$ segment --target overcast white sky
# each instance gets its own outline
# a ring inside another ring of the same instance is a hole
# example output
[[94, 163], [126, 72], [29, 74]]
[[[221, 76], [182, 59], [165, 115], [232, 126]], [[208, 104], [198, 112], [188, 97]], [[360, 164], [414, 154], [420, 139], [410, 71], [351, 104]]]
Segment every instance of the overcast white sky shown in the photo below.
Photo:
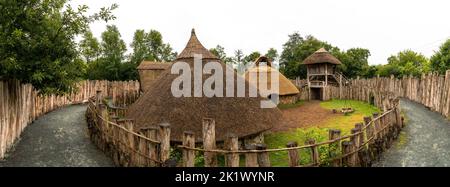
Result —
[[[446, 39], [450, 38], [450, 0], [375, 0], [371, 1], [357, 0], [312, 0], [308, 1], [294, 0], [126, 0], [72, 0], [71, 5], [87, 4], [92, 12], [116, 2], [120, 6], [114, 13], [118, 19], [108, 23], [117, 25], [127, 45], [129, 51], [131, 51], [130, 45], [135, 29], [156, 29], [162, 33], [164, 41], [170, 43], [174, 50], [181, 52], [189, 37], [191, 28], [195, 28], [198, 37], [206, 48], [212, 48], [219, 44], [223, 46], [230, 57], [236, 49], [242, 49], [246, 54], [255, 51], [266, 52], [269, 48], [274, 47], [281, 53], [283, 44], [288, 40], [288, 35], [297, 31], [303, 36], [310, 34], [344, 50], [355, 47], [360, 47], [370, 49], [372, 55], [369, 60], [369, 64], [385, 64], [387, 59], [390, 55], [406, 49], [411, 49], [422, 53], [427, 56], [431, 56]], [[98, 22], [91, 25], [91, 29], [98, 38], [105, 29], [106, 23]]]

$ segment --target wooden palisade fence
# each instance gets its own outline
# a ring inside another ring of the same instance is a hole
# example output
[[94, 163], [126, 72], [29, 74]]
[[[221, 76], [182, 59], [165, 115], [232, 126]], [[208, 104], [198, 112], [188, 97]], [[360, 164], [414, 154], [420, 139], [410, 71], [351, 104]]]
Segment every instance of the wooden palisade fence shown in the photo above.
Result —
[[[411, 76], [405, 76], [401, 79], [397, 79], [392, 76], [390, 78], [380, 77], [369, 79], [355, 79], [350, 81], [350, 85], [343, 88], [341, 93], [339, 93], [339, 88], [335, 87], [330, 87], [329, 96], [328, 98], [335, 98], [359, 100], [370, 102], [372, 97], [375, 101], [375, 105], [379, 107], [382, 106], [383, 96], [378, 93], [389, 93], [395, 97], [403, 97], [421, 104], [427, 107], [431, 110], [439, 113], [448, 118], [450, 117], [450, 70], [447, 70], [445, 75], [440, 75], [437, 73], [424, 74], [419, 78]], [[304, 84], [302, 80], [297, 79], [292, 82], [302, 87]], [[302, 98], [307, 98], [307, 92], [303, 91], [302, 94]]]
[[18, 81], [0, 81], [0, 159], [4, 158], [5, 154], [19, 137], [25, 127], [39, 117], [58, 108], [68, 105], [86, 102], [90, 97], [95, 96], [97, 90], [101, 90], [111, 96], [116, 105], [122, 106], [133, 101], [139, 97], [139, 85], [138, 81], [122, 82], [94, 81], [82, 81], [77, 84], [77, 88], [73, 93], [66, 95], [40, 95], [38, 91], [33, 88], [31, 84], [22, 84]]
[[[230, 134], [219, 149], [215, 137], [215, 120], [207, 118], [203, 119], [203, 138], [201, 147], [196, 147], [195, 133], [189, 131], [184, 133], [182, 144], [172, 148], [181, 150], [182, 160], [178, 162], [170, 159], [170, 124], [161, 124], [157, 127], [146, 129], [135, 129], [132, 119], [121, 119], [122, 110], [104, 103], [108, 103], [99, 91], [97, 97], [90, 99], [87, 114], [89, 134], [93, 142], [113, 159], [116, 164], [122, 166], [175, 166], [194, 167], [197, 153], [203, 154], [205, 168], [218, 166], [218, 155], [224, 155], [226, 166], [235, 167], [240, 166], [240, 155], [244, 155], [246, 167], [270, 167], [270, 152], [288, 152], [287, 160], [290, 166], [300, 166], [300, 150], [309, 150], [312, 163], [302, 166], [320, 166], [324, 163], [332, 163], [332, 166], [370, 166], [372, 160], [377, 159], [383, 151], [387, 149], [397, 137], [403, 125], [399, 105], [399, 100], [386, 97], [383, 103], [386, 110], [381, 114], [376, 113], [361, 120], [366, 123], [356, 124], [350, 135], [342, 136], [339, 130], [330, 130], [330, 140], [323, 142], [317, 142], [313, 139], [308, 140], [303, 146], [299, 146], [298, 142], [288, 142], [286, 148], [276, 149], [267, 149], [266, 144], [249, 144], [241, 146], [237, 136]], [[320, 160], [319, 149], [322, 145], [328, 147], [329, 153], [328, 160]]]
[[[276, 152], [288, 152], [286, 160], [291, 167], [299, 167], [304, 166], [308, 167], [317, 166], [321, 166], [325, 163], [331, 163], [330, 166], [347, 166], [351, 167], [362, 166], [370, 166], [372, 161], [378, 159], [381, 153], [388, 148], [398, 136], [403, 124], [398, 104], [400, 100], [396, 99], [390, 101], [391, 108], [380, 114], [376, 113], [370, 116], [364, 118], [365, 123], [356, 124], [350, 135], [342, 136], [339, 130], [329, 130], [329, 140], [324, 142], [317, 142], [313, 139], [308, 139], [305, 145], [299, 146], [298, 142], [287, 142], [286, 148], [268, 149], [266, 145], [261, 143], [244, 145], [242, 149], [236, 136], [230, 134], [224, 144], [222, 149], [217, 149], [215, 145], [214, 119], [203, 119], [203, 144], [202, 148], [197, 148], [193, 132], [185, 132], [182, 145], [177, 146], [182, 150], [182, 162], [177, 166], [189, 167], [193, 167], [195, 162], [195, 156], [197, 152], [203, 153], [205, 167], [217, 167], [217, 155], [223, 155], [225, 159], [225, 166], [232, 167], [237, 167], [241, 166], [250, 167], [271, 167], [269, 153]], [[310, 155], [310, 163], [304, 165], [300, 165], [300, 150], [308, 150]], [[327, 160], [321, 160], [319, 148], [323, 146], [327, 146], [329, 151]], [[244, 156], [244, 165], [240, 165], [240, 155]]]

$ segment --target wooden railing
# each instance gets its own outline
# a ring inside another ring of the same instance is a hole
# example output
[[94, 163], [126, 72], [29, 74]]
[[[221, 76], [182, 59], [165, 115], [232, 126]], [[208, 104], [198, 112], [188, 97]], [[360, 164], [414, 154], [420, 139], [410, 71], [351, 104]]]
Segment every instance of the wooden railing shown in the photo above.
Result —
[[90, 98], [86, 113], [89, 135], [93, 143], [109, 156], [113, 159], [114, 163], [119, 166], [148, 167], [156, 167], [168, 165], [164, 161], [168, 160], [170, 155], [170, 127], [166, 124], [162, 124], [157, 128], [135, 129], [133, 120], [123, 118], [124, 108], [113, 106], [107, 98], [101, 98], [101, 92], [98, 92], [96, 97]]
[[[286, 162], [292, 167], [331, 166], [370, 166], [372, 161], [378, 158], [382, 152], [388, 148], [397, 137], [403, 125], [399, 107], [399, 100], [386, 98], [384, 102], [386, 110], [381, 114], [376, 113], [363, 119], [364, 123], [357, 123], [349, 135], [341, 136], [341, 130], [329, 130], [329, 141], [317, 142], [313, 139], [308, 139], [305, 145], [299, 146], [299, 142], [286, 142], [286, 148], [270, 149], [263, 143], [254, 143], [241, 145], [237, 136], [229, 134], [223, 143], [215, 141], [215, 120], [208, 118], [203, 119], [203, 139], [200, 143], [195, 140], [196, 135], [192, 132], [184, 132], [182, 145], [177, 145], [171, 148], [182, 151], [180, 160], [170, 159], [170, 124], [162, 124], [155, 128], [141, 129], [136, 129], [132, 119], [121, 119], [120, 113], [123, 109], [109, 105], [107, 99], [101, 97], [101, 93], [96, 97], [90, 99], [87, 115], [90, 135], [91, 139], [99, 148], [112, 157], [115, 163], [120, 166], [174, 166], [191, 167], [195, 166], [197, 154], [203, 155], [204, 167], [214, 167], [219, 166], [218, 155], [225, 156], [225, 166], [234, 167], [244, 166], [249, 167], [271, 167], [270, 153], [277, 152], [287, 152]], [[311, 163], [300, 164], [300, 151], [309, 151]], [[322, 146], [328, 149], [327, 157], [321, 158], [319, 150]], [[240, 155], [244, 155], [245, 160], [243, 166], [240, 161]]]
[[[359, 166], [370, 166], [373, 160], [377, 159], [383, 151], [390, 147], [394, 139], [396, 139], [403, 125], [398, 104], [400, 100], [394, 100], [394, 107], [380, 115], [376, 113], [373, 116], [364, 118], [364, 123], [355, 124], [355, 128], [352, 129], [350, 135], [342, 136], [340, 130], [329, 130], [329, 141], [317, 142], [313, 139], [308, 139], [304, 146], [298, 146], [298, 142], [287, 142], [286, 148], [270, 149], [264, 144], [256, 144], [244, 145], [244, 149], [240, 149], [238, 137], [230, 134], [224, 144], [224, 149], [215, 149], [215, 142], [213, 129], [215, 129], [213, 119], [203, 119], [203, 148], [196, 147], [195, 136], [192, 132], [184, 132], [183, 143], [177, 147], [182, 150], [183, 157], [180, 166], [189, 167], [193, 167], [195, 162], [195, 155], [199, 152], [203, 153], [204, 161], [204, 165], [213, 167], [218, 166], [217, 159], [217, 155], [223, 155], [225, 159], [225, 166], [232, 167], [236, 167], [240, 166], [240, 154], [245, 156], [245, 167], [271, 167], [269, 153], [276, 152], [287, 152], [288, 156], [286, 159], [291, 167], [300, 167], [323, 166], [323, 163], [330, 163], [330, 166], [348, 166], [352, 167]], [[300, 150], [309, 150], [311, 163], [300, 165]], [[328, 147], [329, 153], [327, 159], [321, 159], [319, 149], [322, 145]]]

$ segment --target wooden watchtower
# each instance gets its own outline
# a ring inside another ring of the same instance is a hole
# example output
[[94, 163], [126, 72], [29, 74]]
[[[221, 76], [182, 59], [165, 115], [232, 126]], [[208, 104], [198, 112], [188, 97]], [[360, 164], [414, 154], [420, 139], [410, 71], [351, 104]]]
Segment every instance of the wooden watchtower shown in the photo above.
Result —
[[330, 92], [329, 87], [331, 86], [340, 87], [340, 95], [343, 83], [345, 79], [336, 69], [338, 65], [342, 64], [339, 60], [323, 48], [321, 48], [305, 59], [303, 62], [307, 69], [307, 83], [309, 91], [309, 100], [330, 100]]

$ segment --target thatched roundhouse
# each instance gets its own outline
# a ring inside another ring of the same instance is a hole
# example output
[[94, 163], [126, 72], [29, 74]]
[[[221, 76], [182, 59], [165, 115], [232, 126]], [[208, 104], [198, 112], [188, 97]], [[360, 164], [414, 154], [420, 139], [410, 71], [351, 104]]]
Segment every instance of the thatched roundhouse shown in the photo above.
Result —
[[163, 71], [169, 68], [172, 63], [164, 62], [143, 61], [140, 64], [137, 68], [138, 72], [139, 72], [140, 84], [141, 91], [144, 92], [148, 91], [151, 87], [151, 84], [160, 76]]
[[[248, 70], [245, 74], [246, 80], [250, 82], [250, 76], [255, 77], [256, 81], [255, 86], [259, 88], [258, 83], [259, 85], [259, 77], [258, 79], [260, 73], [267, 73], [267, 88], [270, 88], [272, 83], [271, 74], [273, 73], [278, 75], [278, 81], [279, 89], [277, 93], [267, 92], [269, 93], [262, 93], [265, 98], [271, 95], [275, 94], [279, 95], [279, 104], [290, 104], [298, 102], [300, 92], [294, 84], [282, 74], [274, 68], [272, 63], [270, 59], [264, 56], [260, 56], [254, 63], [254, 67]], [[261, 63], [265, 63], [265, 65], [261, 65]], [[262, 90], [259, 91], [262, 92]]]
[[[203, 67], [208, 62], [219, 62], [223, 69], [223, 81], [226, 86], [225, 70], [227, 66], [205, 48], [198, 40], [193, 29], [191, 35], [185, 49], [179, 55], [169, 69], [165, 70], [159, 78], [154, 81], [151, 88], [140, 97], [127, 111], [127, 118], [134, 119], [137, 128], [143, 129], [163, 123], [169, 123], [171, 130], [171, 140], [177, 142], [181, 142], [184, 131], [191, 131], [195, 133], [197, 141], [201, 141], [202, 137], [202, 122], [203, 118], [214, 118], [216, 126], [216, 141], [223, 141], [229, 133], [236, 135], [240, 138], [250, 139], [260, 135], [263, 132], [270, 129], [278, 123], [281, 113], [278, 108], [260, 108], [261, 101], [267, 99], [260, 97], [249, 97], [248, 90], [250, 86], [248, 82], [242, 77], [238, 75], [235, 71], [231, 70], [234, 76], [234, 97], [174, 97], [171, 91], [172, 82], [181, 75], [171, 73], [170, 69], [179, 62], [185, 62], [190, 66], [192, 78], [194, 75], [194, 54], [200, 54], [204, 57], [201, 62]], [[246, 89], [246, 93], [245, 97], [237, 97], [237, 79], [241, 79], [245, 83]], [[191, 80], [191, 93], [196, 89], [193, 78]], [[212, 75], [203, 73], [202, 78], [203, 82]], [[225, 96], [226, 90], [225, 85], [223, 91]]]

